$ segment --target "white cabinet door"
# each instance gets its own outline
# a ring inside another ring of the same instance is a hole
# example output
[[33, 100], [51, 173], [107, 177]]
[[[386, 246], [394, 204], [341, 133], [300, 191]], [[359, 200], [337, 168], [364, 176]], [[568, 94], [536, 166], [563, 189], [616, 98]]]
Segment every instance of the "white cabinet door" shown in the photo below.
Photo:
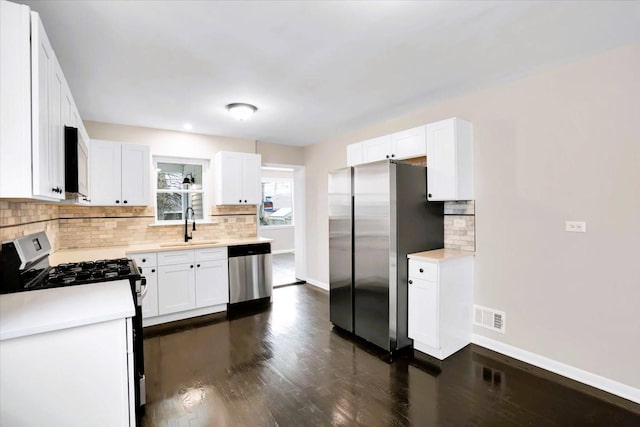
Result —
[[122, 157], [121, 162], [121, 182], [122, 186], [121, 203], [125, 205], [145, 206], [150, 204], [149, 197], [149, 179], [150, 169], [149, 162], [150, 160], [149, 147], [145, 145], [129, 144], [122, 144], [121, 149], [121, 153]]
[[256, 154], [233, 152], [218, 152], [215, 156], [215, 169], [216, 205], [223, 205], [254, 204], [259, 204], [261, 199], [261, 185], [260, 180], [261, 172], [261, 156]]
[[408, 333], [409, 337], [436, 349], [439, 348], [439, 318], [438, 285], [436, 282], [410, 278], [408, 298]]
[[404, 159], [418, 157], [426, 155], [426, 143], [425, 126], [420, 126], [418, 127], [395, 133], [391, 135], [392, 139], [392, 156], [396, 159]]
[[104, 141], [93, 140], [90, 144], [90, 163], [89, 168], [90, 172], [91, 196], [91, 205], [120, 205], [121, 195], [121, 149], [120, 144]]
[[242, 153], [230, 152], [221, 152], [216, 154], [215, 163], [216, 204], [221, 205], [242, 204]]
[[242, 198], [243, 204], [251, 204], [255, 205], [261, 203], [261, 156], [256, 154], [242, 154]]
[[228, 267], [227, 260], [222, 261], [204, 261], [196, 264], [196, 307], [203, 307], [228, 303], [229, 299], [228, 278]]
[[364, 162], [363, 155], [363, 143], [361, 142], [359, 143], [351, 144], [347, 146], [347, 166], [353, 166], [361, 164]]
[[63, 116], [63, 96], [65, 83], [63, 74], [37, 13], [32, 13], [32, 116], [33, 196], [55, 199], [64, 199], [64, 153], [62, 120]]
[[181, 264], [177, 265], [158, 266], [158, 311], [160, 315], [172, 313], [191, 309], [195, 308], [195, 283], [194, 264]]
[[117, 142], [93, 140], [90, 145], [90, 180], [91, 204], [105, 206], [146, 206], [150, 204], [150, 183], [149, 179], [150, 169], [150, 155], [148, 146], [133, 144], [122, 144]]
[[363, 145], [363, 153], [364, 163], [368, 163], [386, 159], [391, 157], [392, 147], [392, 142], [391, 135], [382, 136], [361, 142]]
[[470, 123], [456, 118], [453, 118], [426, 125], [427, 147], [427, 171], [428, 199], [435, 201], [458, 200], [473, 200], [473, 192], [472, 163], [473, 159], [472, 138], [472, 127]]
[[[31, 83], [30, 12], [27, 6], [10, 2], [1, 1], [0, 7], [0, 198], [7, 197], [27, 198], [32, 196], [32, 140]], [[33, 107], [38, 109], [38, 103]]]
[[143, 292], [142, 311], [143, 318], [147, 318], [156, 316], [159, 314], [158, 301], [158, 278], [157, 267], [142, 267], [142, 274], [146, 280], [146, 287]]

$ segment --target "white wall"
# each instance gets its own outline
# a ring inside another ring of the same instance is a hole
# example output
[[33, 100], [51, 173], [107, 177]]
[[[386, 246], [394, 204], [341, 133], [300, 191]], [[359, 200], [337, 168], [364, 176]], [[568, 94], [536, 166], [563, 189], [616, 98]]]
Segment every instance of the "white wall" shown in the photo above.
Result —
[[[454, 116], [473, 122], [475, 146], [474, 171], [476, 202], [477, 247], [474, 296], [475, 303], [505, 311], [507, 315], [506, 335], [476, 328], [476, 333], [633, 387], [640, 390], [640, 249], [640, 44], [610, 51], [543, 73], [443, 102], [420, 111], [305, 148], [307, 217], [308, 280], [328, 284], [327, 171], [346, 165], [345, 146], [349, 143]], [[587, 221], [587, 234], [564, 232], [564, 220]]]
[[295, 247], [295, 239], [294, 226], [279, 226], [275, 227], [258, 227], [258, 236], [273, 239], [271, 246], [272, 252], [277, 253], [294, 251]]

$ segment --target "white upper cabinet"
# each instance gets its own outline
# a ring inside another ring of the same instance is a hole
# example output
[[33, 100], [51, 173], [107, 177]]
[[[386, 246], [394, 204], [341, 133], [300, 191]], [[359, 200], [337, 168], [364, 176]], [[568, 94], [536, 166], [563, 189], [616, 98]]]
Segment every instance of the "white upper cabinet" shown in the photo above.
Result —
[[436, 201], [459, 200], [473, 200], [473, 133], [471, 123], [457, 118], [452, 118], [429, 124], [426, 128], [427, 148], [427, 172], [428, 200]]
[[28, 198], [32, 196], [31, 147], [31, 103], [30, 12], [27, 6], [0, 0], [0, 150], [0, 197]]
[[256, 154], [233, 152], [218, 152], [215, 156], [215, 173], [216, 205], [260, 204], [261, 194], [261, 156]]
[[392, 150], [392, 139], [390, 134], [383, 136], [363, 141], [363, 157], [364, 163], [368, 163], [390, 158]]
[[425, 156], [426, 152], [425, 131], [425, 126], [420, 126], [415, 128], [405, 130], [400, 132], [371, 139], [347, 146], [347, 165], [351, 166], [388, 159], [392, 159], [399, 160], [418, 157]]
[[64, 132], [63, 113], [66, 82], [60, 66], [37, 13], [32, 12], [31, 40], [32, 104], [32, 132], [33, 196], [56, 200], [64, 199]]
[[121, 188], [122, 204], [126, 205], [145, 206], [150, 204], [150, 183], [149, 179], [150, 173], [150, 156], [149, 147], [145, 145], [129, 144], [121, 144], [121, 162], [122, 166], [121, 177]]
[[[1, 1], [0, 8], [0, 120], [0, 198], [31, 198], [52, 201], [65, 200], [65, 167], [64, 126], [78, 127], [83, 143], [79, 147], [79, 158], [88, 156], [88, 149], [86, 132], [62, 71], [38, 14], [30, 11], [27, 6]], [[79, 184], [85, 186], [88, 180], [85, 162], [79, 165]]]
[[425, 126], [420, 126], [418, 127], [395, 133], [391, 135], [392, 139], [392, 157], [398, 159], [402, 159], [418, 157], [426, 155], [426, 145]]
[[363, 143], [362, 142], [358, 143], [347, 145], [347, 166], [353, 166], [364, 163], [363, 156]]
[[90, 201], [91, 205], [110, 206], [145, 206], [150, 204], [149, 196], [150, 192], [149, 186], [150, 160], [149, 147], [144, 145], [129, 144], [107, 141], [92, 140], [90, 152], [90, 191], [91, 197]]

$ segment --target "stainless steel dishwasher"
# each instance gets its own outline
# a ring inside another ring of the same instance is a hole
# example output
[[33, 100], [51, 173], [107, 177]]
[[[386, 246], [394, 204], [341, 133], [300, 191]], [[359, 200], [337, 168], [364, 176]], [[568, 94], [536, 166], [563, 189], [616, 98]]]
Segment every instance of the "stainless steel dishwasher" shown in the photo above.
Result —
[[229, 283], [229, 304], [233, 304], [237, 303], [268, 298], [272, 295], [272, 257], [269, 243], [252, 244], [235, 246], [229, 246], [228, 251]]

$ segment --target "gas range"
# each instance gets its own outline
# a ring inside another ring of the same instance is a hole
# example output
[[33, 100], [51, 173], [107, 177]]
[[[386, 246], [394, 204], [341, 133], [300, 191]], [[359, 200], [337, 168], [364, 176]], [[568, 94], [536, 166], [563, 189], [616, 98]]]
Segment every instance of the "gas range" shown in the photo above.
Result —
[[117, 258], [119, 259], [102, 260], [72, 263], [66, 263], [51, 267], [44, 281], [46, 287], [53, 287], [61, 285], [66, 286], [77, 284], [87, 284], [115, 280], [134, 278], [138, 277], [139, 273], [134, 261], [126, 258]]
[[135, 315], [132, 319], [133, 363], [133, 371], [138, 379], [135, 383], [135, 411], [138, 422], [144, 410], [145, 399], [145, 383], [143, 347], [142, 301], [146, 292], [146, 280], [141, 274], [134, 261], [126, 258], [68, 263], [50, 266], [49, 259], [51, 247], [45, 232], [40, 232], [3, 242], [0, 254], [0, 294], [4, 294], [78, 285], [106, 283], [118, 280], [129, 280], [133, 300], [135, 307]]

